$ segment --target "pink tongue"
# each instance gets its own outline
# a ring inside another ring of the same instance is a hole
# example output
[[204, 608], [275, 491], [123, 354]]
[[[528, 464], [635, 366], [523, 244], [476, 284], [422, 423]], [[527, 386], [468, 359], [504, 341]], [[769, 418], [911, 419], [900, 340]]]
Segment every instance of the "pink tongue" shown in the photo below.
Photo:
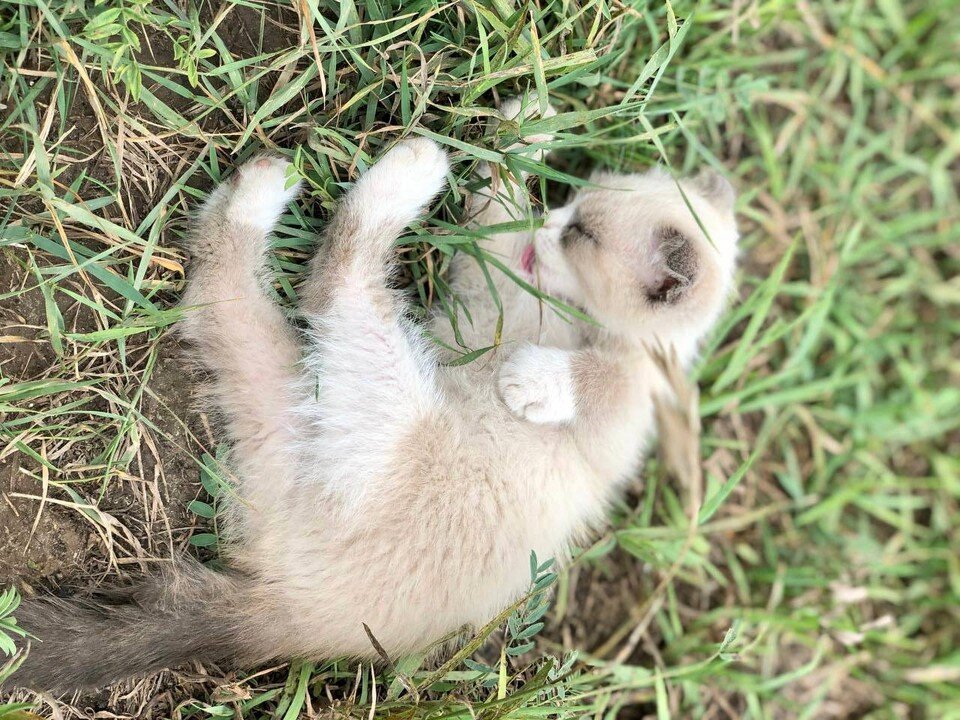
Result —
[[536, 252], [533, 244], [531, 243], [523, 249], [520, 260], [521, 266], [524, 271], [529, 274], [533, 274], [533, 267], [536, 257]]

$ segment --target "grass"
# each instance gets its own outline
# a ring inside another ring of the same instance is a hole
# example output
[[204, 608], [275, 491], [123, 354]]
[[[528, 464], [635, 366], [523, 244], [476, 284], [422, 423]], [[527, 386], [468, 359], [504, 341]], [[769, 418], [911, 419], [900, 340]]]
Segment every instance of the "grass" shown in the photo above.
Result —
[[[439, 669], [409, 657], [388, 670], [344, 662], [300, 663], [230, 677], [183, 672], [89, 699], [14, 697], [39, 711], [79, 718], [104, 707], [133, 716], [283, 718], [323, 716], [459, 717], [960, 718], [960, 325], [958, 173], [960, 166], [960, 8], [954, 0], [648, 2], [348, 0], [186, 2], [15, 0], [0, 7], [0, 243], [3, 263], [0, 398], [4, 500], [26, 528], [4, 551], [34, 582], [119, 580], [194, 545], [215, 545], [215, 438], [190, 407], [168, 335], [183, 277], [182, 237], [188, 212], [232, 165], [265, 146], [290, 156], [307, 179], [307, 199], [278, 233], [273, 260], [279, 299], [290, 301], [318, 229], [348, 182], [399, 134], [421, 131], [449, 145], [461, 187], [478, 161], [523, 162], [500, 152], [511, 139], [486, 130], [497, 97], [545, 88], [558, 109], [555, 164], [532, 167], [552, 199], [595, 164], [626, 170], [666, 162], [678, 173], [710, 165], [736, 179], [744, 240], [740, 298], [709, 343], [699, 370], [704, 496], [692, 534], [683, 492], [654, 458], [644, 480], [614, 513], [610, 530], [556, 578], [536, 560], [532, 581], [556, 590], [549, 613], [541, 591]], [[405, 245], [409, 277], [424, 303], [448, 302], [442, 275], [451, 252], [476, 249], [456, 225], [462, 202], [455, 186]], [[66, 556], [55, 520], [93, 538], [69, 549], [83, 561], [49, 573], [36, 553]]]

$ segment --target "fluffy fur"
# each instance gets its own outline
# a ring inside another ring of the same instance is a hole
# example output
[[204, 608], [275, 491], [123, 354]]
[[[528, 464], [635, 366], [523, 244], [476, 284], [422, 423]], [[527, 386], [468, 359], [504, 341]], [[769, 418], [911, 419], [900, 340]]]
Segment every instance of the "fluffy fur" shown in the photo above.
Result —
[[[653, 429], [653, 398], [669, 391], [647, 352], [651, 344], [673, 345], [685, 364], [717, 318], [731, 287], [737, 240], [731, 186], [712, 173], [678, 183], [659, 170], [636, 175], [596, 174], [593, 185], [547, 215], [539, 230], [490, 236], [485, 247], [523, 277], [592, 315], [598, 326], [563, 318], [500, 273], [491, 270], [504, 311], [502, 346], [472, 363], [454, 368], [442, 362], [450, 358], [406, 318], [403, 299], [388, 289], [395, 240], [442, 189], [448, 169], [445, 152], [429, 140], [413, 139], [397, 143], [355, 184], [332, 221], [300, 298], [308, 329], [302, 339], [269, 298], [262, 276], [268, 233], [295, 193], [280, 159], [256, 158], [214, 192], [198, 218], [183, 330], [212, 374], [211, 394], [226, 422], [238, 484], [230, 544], [233, 572], [225, 576], [187, 565], [171, 580], [151, 584], [118, 606], [28, 600], [19, 616], [39, 640], [13, 682], [40, 689], [93, 686], [194, 658], [249, 663], [284, 657], [376, 656], [364, 623], [392, 657], [424, 647], [461, 627], [481, 625], [527, 589], [529, 556], [566, 558], [572, 545], [599, 523], [622, 482], [636, 471]], [[490, 344], [499, 313], [476, 261], [460, 254], [451, 268], [451, 286], [469, 308], [473, 322], [461, 321], [464, 340], [472, 348]], [[483, 227], [530, 215], [521, 179], [487, 172], [466, 206], [474, 225]], [[450, 346], [457, 344], [446, 317], [435, 317], [430, 331]], [[501, 109], [509, 118], [522, 110], [516, 100]]]

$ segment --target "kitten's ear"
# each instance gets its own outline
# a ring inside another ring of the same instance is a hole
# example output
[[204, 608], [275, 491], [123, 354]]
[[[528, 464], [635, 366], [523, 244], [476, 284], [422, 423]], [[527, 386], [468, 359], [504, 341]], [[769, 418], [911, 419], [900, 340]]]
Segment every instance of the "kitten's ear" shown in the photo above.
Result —
[[704, 169], [693, 178], [692, 183], [701, 195], [717, 208], [725, 212], [732, 212], [736, 197], [736, 191], [731, 183], [718, 172], [708, 169]]

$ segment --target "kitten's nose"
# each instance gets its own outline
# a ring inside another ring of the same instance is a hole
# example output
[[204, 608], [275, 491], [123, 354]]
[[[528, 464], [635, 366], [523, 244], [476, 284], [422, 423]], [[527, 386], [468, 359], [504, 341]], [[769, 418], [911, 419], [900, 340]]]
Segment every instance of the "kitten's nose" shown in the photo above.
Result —
[[693, 179], [693, 183], [702, 196], [717, 208], [723, 211], [732, 212], [736, 197], [736, 191], [731, 183], [721, 174], [711, 169], [703, 169]]

